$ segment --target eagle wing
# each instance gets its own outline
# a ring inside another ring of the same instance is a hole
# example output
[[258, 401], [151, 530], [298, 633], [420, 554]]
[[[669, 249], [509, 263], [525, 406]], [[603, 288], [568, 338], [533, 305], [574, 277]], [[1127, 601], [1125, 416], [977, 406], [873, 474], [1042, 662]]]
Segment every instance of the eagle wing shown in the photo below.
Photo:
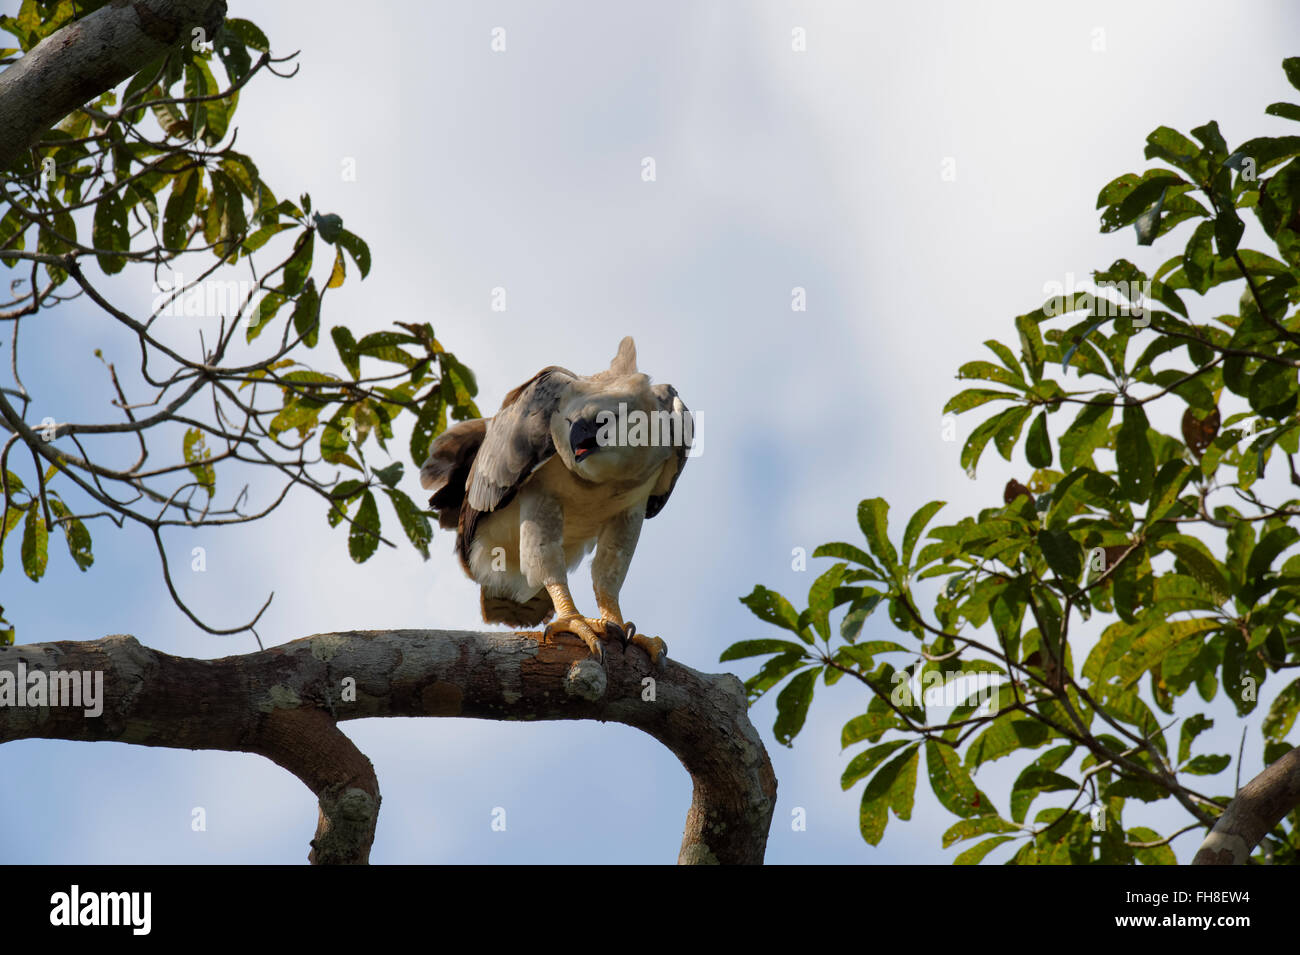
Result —
[[673, 447], [674, 453], [647, 501], [645, 518], [653, 518], [663, 509], [685, 465], [690, 447], [689, 437], [693, 432], [693, 419], [673, 386], [659, 383], [651, 388], [662, 410], [680, 415], [683, 429], [680, 441], [675, 441]]
[[479, 418], [460, 423], [446, 430], [431, 445], [428, 458], [420, 470], [421, 484], [432, 493], [429, 499], [429, 507], [438, 515], [439, 525], [446, 530], [456, 528], [466, 492], [467, 485], [473, 462], [486, 434], [487, 419]]
[[551, 417], [577, 376], [563, 368], [552, 366], [545, 369], [507, 395], [502, 407], [486, 426], [486, 432], [475, 456], [467, 487], [466, 505], [478, 512], [491, 512], [509, 503], [530, 475], [556, 454], [550, 431]]

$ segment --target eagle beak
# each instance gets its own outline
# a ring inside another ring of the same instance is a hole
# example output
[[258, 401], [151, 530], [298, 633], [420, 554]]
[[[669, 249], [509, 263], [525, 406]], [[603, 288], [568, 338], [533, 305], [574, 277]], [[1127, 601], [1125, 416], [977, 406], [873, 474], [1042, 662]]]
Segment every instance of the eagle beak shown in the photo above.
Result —
[[570, 435], [570, 445], [576, 462], [580, 462], [600, 448], [597, 438], [598, 430], [594, 422], [586, 419], [579, 419], [571, 424]]

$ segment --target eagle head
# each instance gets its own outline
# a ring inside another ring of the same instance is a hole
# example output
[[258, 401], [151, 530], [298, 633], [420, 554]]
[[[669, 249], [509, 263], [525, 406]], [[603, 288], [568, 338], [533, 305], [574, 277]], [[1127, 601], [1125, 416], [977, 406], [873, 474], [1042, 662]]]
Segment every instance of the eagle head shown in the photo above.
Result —
[[571, 393], [552, 415], [551, 432], [555, 449], [569, 470], [583, 479], [597, 483], [634, 477], [662, 465], [669, 451], [666, 441], [661, 443], [652, 431], [659, 423], [655, 417], [661, 408], [648, 376], [637, 371], [635, 345], [631, 337], [624, 337], [608, 370], [575, 383]]

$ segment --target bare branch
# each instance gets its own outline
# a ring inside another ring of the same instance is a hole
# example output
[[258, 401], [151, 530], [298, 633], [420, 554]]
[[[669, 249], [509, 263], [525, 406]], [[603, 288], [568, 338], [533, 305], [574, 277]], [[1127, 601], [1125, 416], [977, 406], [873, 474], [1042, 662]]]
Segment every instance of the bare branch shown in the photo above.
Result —
[[[776, 797], [776, 781], [764, 745], [749, 719], [744, 688], [735, 675], [706, 675], [674, 661], [656, 671], [639, 648], [607, 650], [603, 667], [577, 639], [563, 633], [554, 644], [538, 643], [538, 635], [424, 630], [324, 633], [255, 653], [212, 660], [179, 658], [147, 648], [128, 636], [0, 648], [0, 673], [70, 671], [104, 673], [102, 715], [89, 719], [79, 707], [0, 707], [0, 742], [28, 738], [117, 741], [143, 745], [260, 753], [293, 772], [319, 797], [320, 819], [310, 858], [315, 863], [365, 863], [373, 840], [381, 800], [372, 765], [337, 728], [340, 721], [381, 716], [451, 716], [498, 720], [596, 720], [621, 723], [644, 731], [672, 750], [693, 778], [693, 792], [678, 863], [761, 864]], [[355, 700], [344, 699], [339, 689], [345, 677], [355, 681]]]

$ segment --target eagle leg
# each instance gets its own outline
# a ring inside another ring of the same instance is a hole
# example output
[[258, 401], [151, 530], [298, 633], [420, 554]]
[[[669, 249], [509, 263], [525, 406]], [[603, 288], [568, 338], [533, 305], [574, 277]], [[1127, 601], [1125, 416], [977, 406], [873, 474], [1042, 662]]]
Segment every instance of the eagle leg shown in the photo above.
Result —
[[626, 640], [645, 651], [654, 665], [661, 670], [666, 667], [667, 651], [667, 643], [659, 637], [652, 637], [636, 632], [635, 623], [628, 621], [622, 626], [626, 634]]
[[595, 588], [596, 600], [605, 631], [619, 639], [625, 651], [629, 643], [630, 634], [625, 628], [622, 615], [615, 595], [598, 585]]
[[554, 583], [546, 586], [554, 605], [557, 617], [545, 627], [543, 639], [549, 643], [554, 633], [567, 632], [576, 635], [586, 643], [594, 657], [603, 663], [602, 639], [618, 639], [626, 644], [623, 629], [610, 620], [588, 618], [579, 613], [574, 604], [567, 583]]

